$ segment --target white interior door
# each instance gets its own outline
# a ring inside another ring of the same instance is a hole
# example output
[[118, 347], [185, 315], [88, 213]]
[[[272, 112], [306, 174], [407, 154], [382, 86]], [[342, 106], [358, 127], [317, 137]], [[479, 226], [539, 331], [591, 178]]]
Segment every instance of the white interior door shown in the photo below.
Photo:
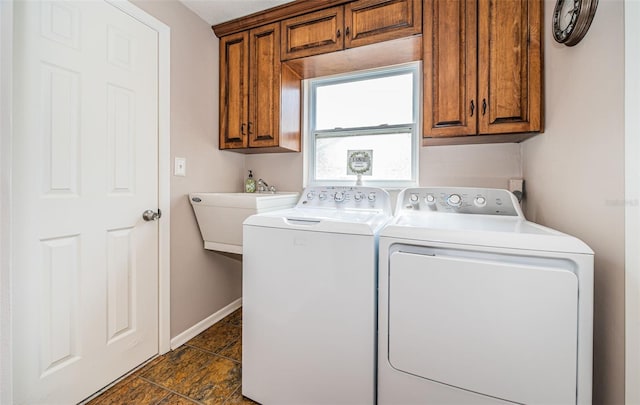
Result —
[[14, 20], [14, 138], [12, 187], [13, 207], [13, 299], [14, 397], [16, 403], [74, 403], [86, 397], [158, 352], [158, 223], [142, 221], [142, 211], [158, 208], [158, 33], [111, 5], [99, 0], [86, 1], [16, 1]]

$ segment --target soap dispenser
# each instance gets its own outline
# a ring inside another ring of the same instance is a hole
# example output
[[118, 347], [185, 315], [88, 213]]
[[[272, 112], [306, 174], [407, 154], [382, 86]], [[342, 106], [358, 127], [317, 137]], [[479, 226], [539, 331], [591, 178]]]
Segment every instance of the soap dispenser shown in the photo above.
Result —
[[250, 193], [254, 193], [256, 190], [256, 183], [254, 178], [253, 177], [252, 170], [249, 170], [249, 174], [248, 177], [245, 182], [245, 192]]

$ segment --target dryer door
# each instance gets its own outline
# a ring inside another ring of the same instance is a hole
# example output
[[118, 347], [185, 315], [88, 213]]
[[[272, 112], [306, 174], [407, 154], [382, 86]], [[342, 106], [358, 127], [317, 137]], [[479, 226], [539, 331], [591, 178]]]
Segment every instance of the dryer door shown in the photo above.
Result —
[[397, 251], [391, 254], [389, 272], [389, 362], [397, 370], [470, 391], [519, 403], [576, 403], [576, 370], [578, 314], [578, 281], [569, 261], [455, 251], [439, 249], [437, 253], [422, 254]]

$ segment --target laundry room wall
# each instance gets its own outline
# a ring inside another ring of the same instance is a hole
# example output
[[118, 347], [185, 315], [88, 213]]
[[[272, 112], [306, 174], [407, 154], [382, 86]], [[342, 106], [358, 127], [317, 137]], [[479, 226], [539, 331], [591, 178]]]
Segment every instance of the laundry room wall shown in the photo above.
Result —
[[[489, 144], [485, 145], [439, 146], [420, 147], [419, 156], [419, 182], [421, 186], [457, 186], [507, 188], [509, 179], [522, 177], [521, 151], [519, 144]], [[304, 168], [303, 153], [282, 153], [280, 154], [263, 154], [247, 155], [245, 163], [245, 170], [252, 169], [258, 178], [262, 178], [270, 184], [275, 184], [279, 190], [288, 191], [300, 191], [303, 187], [303, 174]]]
[[177, 156], [187, 158], [187, 177], [171, 176], [171, 334], [173, 338], [219, 310], [241, 296], [241, 262], [236, 259], [203, 249], [203, 244], [192, 209], [187, 197], [188, 192], [207, 191], [240, 191], [244, 158], [241, 154], [218, 151], [218, 74], [219, 60], [218, 41], [208, 24], [176, 0], [134, 0], [135, 4], [168, 25], [171, 29], [171, 159]]
[[[624, 59], [624, 14], [622, 1], [606, 0], [600, 2], [590, 31], [578, 45], [571, 48], [555, 43], [550, 30], [545, 30], [545, 64], [546, 118], [545, 133], [522, 143], [523, 169], [527, 192], [525, 213], [529, 219], [579, 237], [595, 250], [594, 382], [593, 404], [621, 404], [625, 403], [624, 390], [624, 312], [625, 296], [624, 273]], [[555, 0], [545, 0], [545, 22], [550, 23]]]

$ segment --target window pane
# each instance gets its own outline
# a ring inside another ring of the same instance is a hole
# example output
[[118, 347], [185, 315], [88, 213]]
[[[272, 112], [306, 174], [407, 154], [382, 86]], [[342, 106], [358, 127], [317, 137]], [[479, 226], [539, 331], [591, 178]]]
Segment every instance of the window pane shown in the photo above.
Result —
[[411, 72], [398, 75], [320, 86], [316, 87], [316, 129], [321, 130], [326, 129], [377, 126], [385, 124], [391, 125], [413, 123], [413, 78]]
[[316, 156], [315, 179], [320, 181], [327, 180], [351, 180], [355, 181], [357, 176], [353, 175], [347, 175], [347, 151], [356, 149], [373, 150], [372, 161], [372, 176], [363, 176], [363, 181], [372, 180], [411, 180], [411, 132], [401, 133], [367, 135], [343, 137], [317, 138], [315, 146]]

